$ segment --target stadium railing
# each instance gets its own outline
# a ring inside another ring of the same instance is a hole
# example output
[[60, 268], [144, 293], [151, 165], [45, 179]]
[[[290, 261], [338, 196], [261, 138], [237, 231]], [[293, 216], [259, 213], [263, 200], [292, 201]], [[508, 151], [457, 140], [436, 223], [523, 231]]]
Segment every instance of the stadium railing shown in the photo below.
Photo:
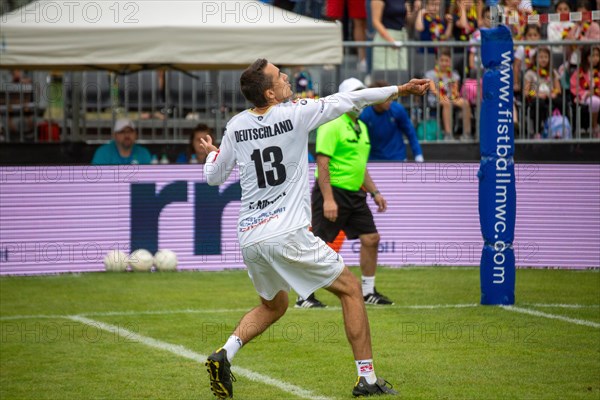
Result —
[[[189, 131], [200, 121], [214, 128], [219, 141], [228, 118], [250, 106], [239, 90], [239, 71], [226, 70], [214, 71], [168, 71], [148, 70], [124, 75], [103, 71], [64, 72], [59, 78], [47, 71], [34, 71], [31, 83], [23, 84], [8, 82], [0, 83], [0, 141], [10, 142], [79, 141], [97, 143], [109, 140], [114, 120], [125, 115], [137, 122], [141, 142], [186, 143]], [[450, 49], [454, 68], [461, 76], [461, 86], [468, 80], [472, 86], [481, 81], [483, 70], [479, 67], [469, 71], [466, 67], [472, 47], [479, 60], [480, 44], [466, 42], [431, 42], [409, 41], [402, 44], [408, 56], [407, 69], [358, 70], [357, 47], [366, 47], [369, 55], [376, 46], [388, 47], [392, 45], [367, 42], [344, 42], [344, 59], [341, 65], [308, 66], [314, 85], [315, 94], [322, 97], [336, 92], [340, 82], [349, 77], [355, 77], [367, 82], [383, 79], [392, 84], [405, 82], [414, 77], [421, 77], [435, 65], [435, 58], [427, 49], [446, 47]], [[572, 134], [570, 140], [579, 142], [598, 139], [592, 137], [590, 112], [588, 108], [574, 103], [567, 86], [569, 78], [561, 80], [562, 91], [559, 97], [550, 103], [550, 110], [557, 109], [570, 123]], [[439, 105], [431, 106], [425, 98], [406, 97], [400, 100], [409, 111], [415, 126], [435, 127], [436, 133], [420, 139], [425, 142], [448, 143], [440, 139], [441, 122]], [[525, 107], [529, 100], [522, 91], [515, 94], [518, 116], [515, 132], [516, 141], [541, 141], [534, 127], [540, 126], [540, 107]], [[557, 69], [566, 62], [566, 48], [582, 42], [538, 42], [515, 42], [515, 48], [526, 44], [533, 49], [543, 46], [552, 47], [551, 68]], [[479, 139], [479, 110], [481, 103], [481, 90], [476, 88], [476, 93], [471, 93], [475, 142]], [[49, 123], [60, 130], [60, 136], [43, 135], [42, 128]], [[459, 114], [452, 113], [453, 125], [457, 133], [460, 129]], [[285, 72], [293, 79], [292, 69], [284, 68]], [[519, 72], [522, 78], [525, 72], [524, 68]]]

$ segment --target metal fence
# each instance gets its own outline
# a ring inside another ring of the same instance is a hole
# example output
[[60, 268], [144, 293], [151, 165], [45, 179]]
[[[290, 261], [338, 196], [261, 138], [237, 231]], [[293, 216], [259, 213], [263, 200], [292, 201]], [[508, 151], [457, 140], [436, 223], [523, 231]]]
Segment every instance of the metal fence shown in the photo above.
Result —
[[[223, 70], [217, 71], [169, 71], [152, 70], [123, 74], [99, 70], [78, 72], [28, 71], [20, 82], [12, 82], [11, 76], [5, 76], [0, 87], [0, 141], [20, 142], [84, 141], [91, 143], [109, 141], [114, 120], [119, 117], [129, 117], [137, 123], [140, 143], [184, 143], [196, 123], [203, 122], [214, 128], [219, 140], [227, 120], [249, 106], [239, 90], [239, 77], [242, 71]], [[392, 49], [394, 45], [369, 42], [344, 42], [345, 57], [342, 65], [309, 66], [303, 69], [312, 78], [314, 94], [322, 97], [336, 92], [340, 82], [349, 77], [356, 77], [368, 83], [383, 79], [392, 84], [403, 83], [414, 77], [422, 77], [435, 66], [435, 49], [446, 47], [450, 49], [453, 68], [460, 76], [461, 96], [466, 97], [470, 103], [473, 137], [466, 139], [478, 141], [481, 98], [481, 80], [483, 72], [477, 60], [481, 60], [479, 43], [457, 42], [419, 42], [409, 41], [392, 50], [392, 57], [405, 58], [405, 64], [392, 58], [381, 69], [361, 70], [356, 54], [359, 47], [366, 47], [370, 59], [375, 49]], [[539, 42], [515, 42], [515, 48], [526, 45], [530, 52], [542, 46], [551, 47], [550, 70], [562, 68], [568, 72], [561, 80], [561, 95], [547, 101], [527, 95], [523, 90], [515, 93], [516, 114], [515, 139], [519, 141], [549, 140], [542, 130], [549, 117], [544, 109], [559, 113], [564, 124], [562, 140], [586, 141], [599, 140], [592, 135], [592, 119], [589, 107], [575, 102], [568, 88], [568, 75], [579, 66], [568, 66], [567, 50], [581, 42]], [[443, 137], [440, 104], [428, 97], [418, 98], [410, 96], [400, 100], [407, 109], [422, 141], [439, 143], [460, 140], [464, 110], [457, 107], [451, 114], [452, 131]], [[295, 73], [301, 68], [284, 68], [293, 83]], [[522, 83], [526, 65], [524, 61], [519, 75]], [[469, 68], [469, 61], [477, 63], [473, 68]]]

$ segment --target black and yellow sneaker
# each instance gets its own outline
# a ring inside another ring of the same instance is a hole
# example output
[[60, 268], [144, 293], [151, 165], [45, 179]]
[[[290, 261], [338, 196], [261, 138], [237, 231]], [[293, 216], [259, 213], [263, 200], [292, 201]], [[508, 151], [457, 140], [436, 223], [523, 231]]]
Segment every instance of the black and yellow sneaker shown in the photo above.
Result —
[[392, 300], [391, 300], [386, 296], [380, 293], [375, 289], [374, 288], [374, 292], [370, 294], [364, 296], [364, 300], [365, 304], [376, 305], [392, 305], [394, 304]]
[[355, 397], [363, 397], [385, 395], [396, 395], [399, 393], [393, 389], [390, 383], [381, 378], [377, 378], [377, 381], [373, 384], [368, 384], [365, 377], [359, 377], [353, 389], [352, 394]]
[[232, 383], [236, 380], [230, 370], [230, 364], [227, 358], [227, 350], [221, 348], [209, 356], [205, 364], [209, 375], [211, 390], [216, 397], [220, 399], [231, 398], [233, 397], [233, 388]]

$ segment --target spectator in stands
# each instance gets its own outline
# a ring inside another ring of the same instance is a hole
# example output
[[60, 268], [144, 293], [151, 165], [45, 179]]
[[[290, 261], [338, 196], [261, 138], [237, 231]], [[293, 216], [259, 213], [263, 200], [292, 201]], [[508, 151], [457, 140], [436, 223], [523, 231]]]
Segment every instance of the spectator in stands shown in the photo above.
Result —
[[503, 20], [504, 18], [504, 24], [508, 26], [511, 31], [514, 40], [522, 40], [523, 38], [525, 26], [527, 25], [527, 14], [531, 12], [531, 2], [527, 6], [523, 0], [500, 0], [500, 4], [504, 10]]
[[151, 155], [147, 148], [140, 145], [136, 144], [137, 136], [137, 132], [132, 121], [128, 119], [118, 119], [115, 123], [113, 131], [113, 139], [108, 143], [103, 145], [97, 149], [92, 160], [92, 164], [97, 165], [114, 165], [137, 164], [151, 164]]
[[296, 4], [296, 2], [291, 0], [272, 0], [272, 4], [277, 7], [281, 8], [288, 11], [292, 11], [294, 8]]
[[5, 140], [9, 140], [12, 135], [22, 135], [27, 140], [34, 138], [35, 124], [35, 86], [32, 86], [32, 79], [30, 71], [17, 69], [11, 70], [0, 70], [0, 89], [2, 100], [6, 108], [6, 127], [2, 128], [5, 130]]
[[[472, 35], [477, 29], [478, 25], [478, 21], [477, 6], [478, 0], [474, 1], [470, 0], [456, 0], [451, 7], [451, 14], [453, 18], [452, 24], [453, 28], [452, 33], [453, 40], [459, 42], [469, 42]], [[455, 51], [454, 56], [455, 68], [462, 74], [468, 74], [468, 47], [458, 47]]]
[[32, 80], [30, 72], [28, 71], [23, 70], [19, 69], [13, 69], [15, 70], [10, 70], [11, 82], [14, 83], [21, 83], [25, 84], [32, 83]]
[[[395, 101], [389, 100], [388, 101], [367, 107], [360, 115], [360, 120], [367, 124], [371, 148], [369, 159], [371, 161], [379, 161], [383, 160], [398, 161], [402, 162], [407, 161], [407, 152], [404, 137], [409, 141], [415, 161], [420, 162], [424, 161], [423, 153], [418, 140], [416, 131], [405, 108], [399, 103]], [[385, 81], [377, 81], [370, 87], [385, 87], [390, 85]]]
[[[514, 90], [517, 94], [521, 91], [522, 83], [521, 85], [523, 71], [530, 69], [535, 63], [536, 46], [530, 45], [519, 45], [515, 51], [514, 56], [513, 73], [514, 71]], [[524, 41], [538, 41], [542, 39], [540, 25], [530, 24], [525, 27], [524, 36]]]
[[453, 17], [453, 28], [452, 35], [455, 41], [470, 41], [471, 35], [478, 29], [478, 23], [477, 4], [481, 2], [477, 0], [474, 2], [470, 0], [456, 0], [452, 8], [451, 14]]
[[326, 0], [297, 0], [293, 11], [298, 14], [313, 18], [317, 20], [322, 18], [322, 13], [324, 2]]
[[309, 71], [303, 66], [294, 67], [293, 83], [295, 87], [295, 92], [299, 98], [315, 98], [315, 93], [313, 87], [312, 77]]
[[[549, 41], [560, 41], [565, 39], [571, 30], [575, 26], [574, 22], [568, 21], [553, 21], [548, 23], [547, 28], [547, 36]], [[555, 12], [560, 14], [561, 13], [570, 13], [571, 9], [568, 0], [559, 0], [555, 6]], [[563, 46], [553, 46], [553, 53], [563, 53], [565, 49]]]
[[[347, 15], [351, 20], [352, 24], [353, 40], [361, 42], [367, 40], [367, 21], [366, 4], [365, 0], [326, 0], [326, 17], [331, 19], [340, 20], [344, 19], [344, 12], [347, 7]], [[363, 47], [358, 47], [358, 60], [359, 58], [358, 68], [359, 72], [367, 73], [366, 49]]]
[[[467, 68], [468, 72], [467, 77], [464, 81], [461, 91], [462, 94], [469, 102], [473, 107], [477, 102], [478, 92], [480, 92], [481, 80], [483, 73], [483, 67], [479, 58], [479, 47], [473, 46], [468, 49], [468, 59]], [[479, 20], [479, 28], [474, 31], [468, 43], [473, 44], [481, 43], [481, 28], [491, 29], [491, 12], [489, 6], [481, 9], [481, 17]]]
[[176, 160], [176, 163], [192, 163], [205, 164], [208, 153], [206, 151], [201, 140], [209, 141], [214, 142], [214, 139], [212, 129], [203, 123], [199, 123], [194, 129], [189, 138], [188, 146], [186, 152], [179, 155]]
[[[369, 134], [366, 125], [358, 119], [359, 115], [354, 111], [350, 111], [318, 128], [316, 142], [317, 164], [317, 180], [312, 191], [312, 227], [314, 235], [326, 242], [333, 242], [342, 229], [348, 238], [360, 240], [360, 259], [362, 275], [362, 293], [366, 304], [390, 305], [394, 303], [375, 289], [375, 274], [377, 265], [378, 247], [380, 238], [367, 202], [367, 193], [371, 193], [380, 213], [387, 209], [387, 202], [372, 180], [367, 169], [367, 162], [370, 150]], [[357, 78], [350, 78], [340, 83], [339, 92], [350, 92], [366, 88]], [[305, 299], [299, 296], [296, 306], [301, 308], [324, 307], [312, 294]]]
[[404, 0], [371, 0], [371, 18], [373, 27], [375, 31], [374, 43], [392, 43], [396, 47], [375, 47], [373, 50], [373, 70], [407, 70], [408, 66], [407, 49], [400, 46], [399, 42], [406, 42], [408, 39], [408, 27], [414, 22], [415, 12], [421, 8], [421, 1], [417, 0], [412, 4]]
[[551, 50], [547, 47], [541, 47], [537, 50], [535, 59], [532, 66], [526, 72], [524, 78], [524, 89], [526, 97], [529, 120], [533, 121], [533, 137], [537, 139], [541, 138], [541, 134], [544, 130], [544, 125], [551, 113], [551, 109], [556, 108], [561, 109], [560, 99], [561, 87], [558, 72], [550, 67]]
[[583, 51], [581, 65], [572, 75], [570, 79], [570, 90], [576, 104], [587, 105], [591, 113], [592, 123], [592, 133], [594, 137], [600, 138], [600, 128], [598, 120], [600, 109], [600, 47], [596, 46], [591, 48], [586, 46]]
[[446, 48], [439, 48], [436, 60], [436, 64], [433, 70], [430, 70], [425, 73], [425, 78], [431, 80], [430, 92], [428, 95], [428, 103], [430, 107], [437, 107], [438, 101], [442, 111], [442, 121], [444, 133], [444, 139], [449, 140], [453, 139], [452, 113], [455, 106], [460, 108], [462, 112], [463, 133], [460, 138], [463, 140], [472, 140], [471, 121], [472, 114], [469, 102], [465, 98], [461, 97], [459, 90], [460, 84], [460, 77], [458, 73], [452, 69], [452, 62], [450, 49]]
[[[420, 9], [416, 16], [415, 25], [415, 29], [419, 36], [419, 41], [444, 41], [451, 37], [453, 26], [453, 16], [447, 13], [444, 18], [441, 17], [440, 10], [440, 0], [426, 0], [425, 8]], [[429, 47], [427, 53], [435, 53], [435, 48]], [[418, 53], [425, 53], [424, 48], [420, 48]]]
[[[596, 41], [600, 40], [600, 25], [595, 21], [584, 21], [582, 20], [575, 23], [575, 25], [568, 33], [565, 40], [588, 41]], [[577, 65], [583, 61], [580, 55], [580, 46], [570, 46], [567, 50], [567, 58], [573, 66]], [[579, 0], [576, 11], [579, 12], [588, 12], [592, 10], [589, 0]]]
[[[491, 28], [491, 12], [489, 7], [485, 7], [482, 11], [482, 16], [480, 20], [480, 26], [471, 36], [469, 42], [474, 44], [481, 43], [481, 28]], [[483, 67], [479, 59], [478, 54], [479, 50], [478, 47], [472, 46], [474, 47], [470, 47], [469, 54], [469, 60], [468, 64], [470, 73], [468, 74], [473, 78], [478, 75], [474, 72], [478, 69], [482, 69]]]
[[533, 10], [538, 14], [546, 14], [550, 12], [551, 12], [552, 6], [551, 0], [530, 0]]

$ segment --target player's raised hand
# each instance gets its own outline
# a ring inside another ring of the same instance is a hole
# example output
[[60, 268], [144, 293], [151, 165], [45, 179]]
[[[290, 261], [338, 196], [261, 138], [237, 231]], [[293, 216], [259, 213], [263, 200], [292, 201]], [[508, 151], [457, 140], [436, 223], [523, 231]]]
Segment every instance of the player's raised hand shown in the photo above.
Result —
[[200, 138], [201, 144], [207, 154], [213, 151], [217, 151], [218, 149], [217, 147], [213, 145], [212, 141], [212, 137], [208, 136], [207, 137], [208, 140], [207, 140], [203, 138]]
[[425, 94], [430, 87], [431, 81], [428, 79], [411, 79], [409, 82], [398, 86], [398, 96], [411, 95], [416, 95], [421, 96]]

